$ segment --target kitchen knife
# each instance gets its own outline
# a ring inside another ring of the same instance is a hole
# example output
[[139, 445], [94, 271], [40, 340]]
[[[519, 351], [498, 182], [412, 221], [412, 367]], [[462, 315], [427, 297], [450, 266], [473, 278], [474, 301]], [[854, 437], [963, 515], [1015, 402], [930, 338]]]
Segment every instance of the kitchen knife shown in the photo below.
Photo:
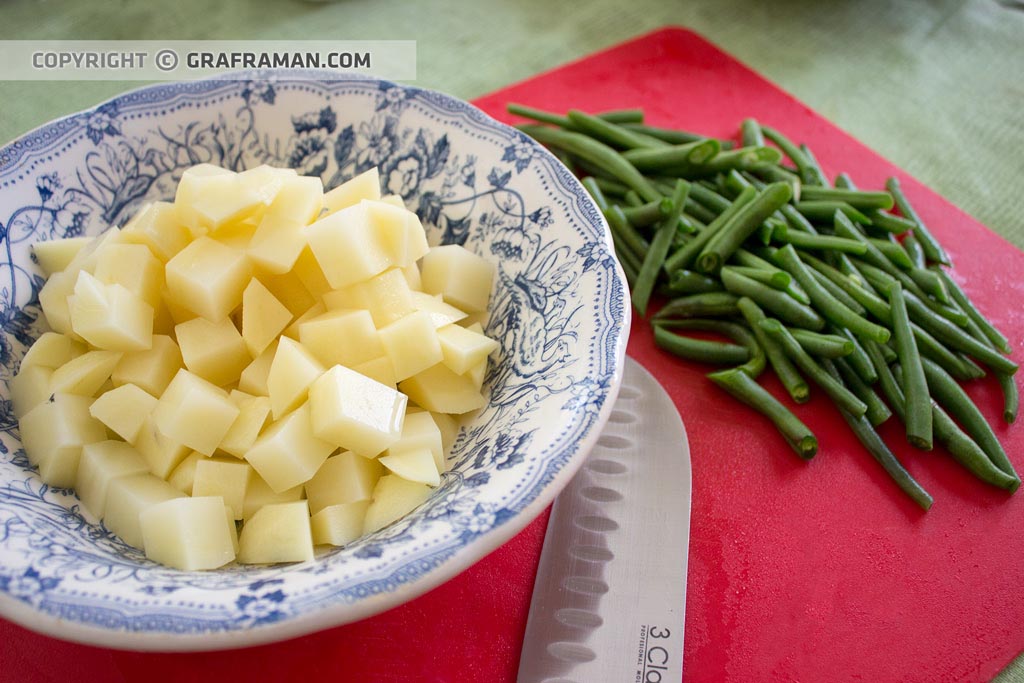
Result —
[[620, 393], [604, 430], [577, 474], [555, 501], [550, 514], [527, 623], [518, 676], [518, 683], [658, 683], [681, 681], [691, 486], [690, 455], [684, 427], [672, 400], [649, 372], [627, 357]]

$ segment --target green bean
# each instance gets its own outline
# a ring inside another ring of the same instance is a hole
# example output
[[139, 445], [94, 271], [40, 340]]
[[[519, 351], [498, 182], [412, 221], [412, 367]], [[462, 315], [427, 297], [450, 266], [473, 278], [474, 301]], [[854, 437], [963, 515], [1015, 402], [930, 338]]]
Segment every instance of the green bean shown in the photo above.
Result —
[[807, 295], [792, 278], [788, 273], [779, 269], [774, 265], [749, 251], [741, 248], [733, 255], [732, 260], [739, 266], [767, 271], [771, 273], [777, 278], [775, 274], [779, 274], [783, 277], [788, 278], [789, 283], [783, 290], [799, 303], [806, 305], [810, 305], [810, 299]]
[[911, 269], [913, 264], [910, 258], [899, 243], [882, 239], [870, 238], [869, 236], [867, 243], [873, 244], [889, 261], [899, 268], [906, 269]]
[[754, 118], [745, 118], [741, 124], [741, 139], [743, 147], [759, 147], [765, 145], [764, 137], [759, 124]]
[[674, 320], [658, 320], [653, 323], [654, 327], [676, 330], [688, 330], [712, 332], [726, 336], [748, 351], [749, 358], [745, 364], [738, 367], [755, 379], [762, 373], [766, 365], [766, 356], [756, 337], [751, 330], [735, 322], [704, 318], [691, 318]]
[[828, 182], [827, 177], [824, 172], [817, 159], [809, 147], [805, 143], [800, 143], [799, 148], [806, 158], [809, 164], [812, 175], [816, 176], [817, 183], [811, 183], [811, 186], [828, 186]]
[[697, 220], [705, 224], [712, 222], [716, 216], [713, 211], [710, 210], [698, 203], [691, 201], [683, 208], [689, 218]]
[[623, 244], [617, 233], [612, 232], [612, 238], [616, 256], [627, 278], [627, 282], [631, 288], [635, 286], [637, 276], [641, 263], [629, 248]]
[[869, 340], [862, 342], [849, 329], [832, 326], [830, 330], [833, 334], [849, 341], [852, 346], [852, 352], [846, 357], [846, 361], [850, 366], [866, 384], [871, 385], [877, 381], [877, 375], [866, 352], [865, 345]]
[[609, 207], [609, 203], [596, 179], [592, 176], [587, 176], [580, 179], [581, 183], [594, 200], [600, 211], [605, 212]]
[[878, 377], [878, 383], [886, 400], [895, 414], [902, 423], [905, 419], [905, 398], [897, 380], [888, 364], [896, 360], [895, 353], [887, 346], [869, 340], [864, 345], [865, 351]]
[[942, 366], [945, 370], [958, 379], [965, 380], [975, 379], [984, 376], [984, 372], [978, 375], [972, 366], [967, 364], [962, 359], [933, 336], [914, 322], [910, 322], [915, 341], [921, 355], [928, 358]]
[[649, 243], [636, 230], [628, 221], [621, 207], [617, 205], [611, 205], [604, 214], [613, 234], [617, 235], [623, 244], [628, 247], [637, 259], [642, 262], [650, 247]]
[[842, 380], [858, 398], [868, 406], [865, 414], [872, 426], [876, 427], [883, 423], [892, 416], [892, 412], [886, 404], [877, 394], [868, 383], [864, 381], [847, 360], [840, 358], [831, 361], [835, 366]]
[[754, 301], [746, 297], [741, 297], [737, 303], [737, 307], [749, 326], [761, 348], [763, 349], [769, 363], [790, 397], [797, 403], [806, 403], [810, 397], [808, 385], [799, 372], [777, 342], [768, 336], [766, 332], [760, 327], [759, 322], [766, 319], [764, 312], [760, 309]]
[[905, 236], [903, 240], [903, 245], [904, 249], [910, 258], [915, 268], [925, 268], [926, 262], [924, 254], [918, 239], [912, 233]]
[[906, 399], [906, 435], [909, 443], [924, 450], [931, 450], [933, 442], [931, 401], [920, 355], [911, 330], [906, 303], [903, 294], [902, 288], [897, 282], [891, 290], [889, 297], [896, 353], [902, 366], [902, 384]]
[[823, 317], [840, 327], [848, 328], [856, 335], [885, 343], [892, 336], [889, 330], [868, 320], [843, 304], [824, 288], [805, 266], [790, 244], [775, 253], [774, 262], [791, 274], [810, 297], [813, 304]]
[[723, 291], [723, 287], [719, 280], [710, 278], [702, 274], [682, 269], [674, 272], [669, 276], [669, 280], [665, 287], [665, 293], [671, 296]]
[[847, 356], [853, 352], [854, 348], [852, 342], [845, 338], [830, 334], [817, 333], [797, 328], [790, 328], [789, 332], [805, 351], [814, 356], [833, 359]]
[[707, 139], [707, 136], [681, 130], [669, 129], [658, 127], [640, 123], [628, 122], [619, 122], [625, 127], [631, 130], [645, 134], [659, 139], [670, 144], [677, 145], [704, 139]]
[[629, 207], [636, 207], [643, 206], [644, 202], [635, 191], [629, 190], [623, 195], [623, 199]]
[[950, 266], [951, 261], [946, 253], [922, 221], [907, 199], [902, 190], [899, 179], [891, 176], [886, 183], [886, 188], [892, 195], [898, 208], [903, 216], [914, 224], [914, 233], [918, 239], [928, 261]]
[[[509, 113], [533, 120], [572, 129], [573, 124], [567, 117], [520, 104], [510, 103], [506, 108]], [[615, 123], [639, 123], [643, 121], [643, 112], [637, 109], [606, 111], [595, 115], [600, 118]]]
[[840, 408], [858, 417], [864, 415], [867, 409], [866, 404], [858, 398], [838, 380], [834, 378], [823, 368], [804, 350], [781, 322], [775, 319], [768, 318], [758, 324], [774, 339], [778, 342], [788, 356], [800, 369], [803, 373], [821, 387]]
[[775, 230], [772, 237], [776, 241], [787, 244], [792, 244], [794, 247], [819, 251], [827, 250], [862, 255], [866, 252], [866, 248], [862, 243], [849, 239], [835, 236], [814, 234], [797, 230], [788, 230], [788, 223], [781, 229]]
[[769, 185], [750, 202], [741, 208], [711, 239], [701, 252], [697, 260], [697, 270], [708, 273], [717, 273], [725, 262], [767, 218], [791, 198], [791, 188], [782, 182]]
[[818, 331], [824, 328], [824, 321], [814, 309], [793, 299], [788, 295], [749, 278], [731, 269], [724, 269], [719, 273], [726, 290], [740, 296], [746, 296], [787, 323], [795, 326]]
[[700, 183], [695, 183], [691, 189], [692, 198], [717, 216], [727, 209], [733, 201], [706, 187]]
[[887, 303], [878, 297], [872, 292], [862, 287], [845, 274], [810, 254], [802, 252], [800, 256], [802, 260], [817, 272], [826, 277], [869, 313], [884, 323], [888, 323], [890, 314], [889, 307]]
[[646, 201], [660, 200], [661, 195], [640, 172], [611, 147], [585, 135], [542, 126], [522, 126], [520, 129], [541, 143], [562, 149], [602, 169], [627, 186], [635, 191]]
[[795, 209], [811, 222], [827, 223], [831, 222], [836, 211], [840, 211], [850, 220], [856, 223], [866, 225], [870, 223], [870, 219], [863, 213], [843, 202], [827, 201], [809, 201], [803, 198], [806, 194], [806, 187], [802, 193], [801, 201], [795, 203]]
[[866, 310], [859, 302], [849, 295], [840, 287], [826, 276], [814, 270], [810, 270], [811, 274], [818, 283], [830, 294], [840, 302], [855, 313], [862, 316], [866, 313]]
[[894, 203], [892, 195], [887, 192], [873, 192], [845, 189], [839, 189], [822, 186], [809, 186], [802, 191], [802, 199], [812, 201], [834, 201], [843, 202], [863, 212], [869, 211], [873, 209], [891, 209]]
[[818, 445], [816, 437], [794, 414], [746, 373], [736, 369], [731, 369], [708, 374], [709, 379], [739, 401], [766, 416], [798, 455], [805, 460], [812, 458], [817, 453]]
[[915, 225], [906, 219], [881, 210], [876, 209], [868, 212], [871, 226], [892, 234], [907, 234], [914, 230]]
[[734, 272], [771, 287], [780, 291], [784, 291], [790, 286], [792, 279], [790, 275], [784, 271], [778, 270], [766, 270], [754, 267], [738, 266], [726, 266], [722, 269], [728, 268]]
[[623, 213], [629, 222], [636, 227], [643, 227], [657, 223], [672, 213], [672, 204], [670, 198], [664, 197], [662, 199], [646, 203], [639, 206], [631, 206], [623, 209]]
[[794, 201], [799, 201], [801, 196], [802, 188], [800, 177], [776, 164], [765, 162], [757, 162], [748, 167], [745, 172], [752, 175], [757, 180], [766, 184], [773, 182], [783, 182], [791, 186], [793, 193]]
[[811, 162], [803, 151], [781, 133], [773, 128], [762, 125], [761, 128], [763, 135], [777, 145], [795, 165], [804, 185], [821, 185], [826, 184], [816, 163]]
[[730, 316], [738, 313], [737, 302], [740, 297], [728, 292], [709, 292], [679, 297], [671, 300], [656, 313], [652, 317], [653, 321], [674, 318], [683, 318], [721, 316]]
[[948, 273], [940, 269], [939, 273], [942, 278], [951, 297], [965, 314], [977, 325], [997, 349], [1007, 354], [1011, 353], [1012, 349], [1007, 338], [975, 307], [968, 297]]
[[577, 130], [610, 145], [627, 149], [642, 148], [660, 148], [668, 145], [664, 142], [651, 136], [624, 128], [617, 124], [578, 110], [568, 110], [567, 117]]
[[1003, 415], [1004, 421], [1010, 424], [1014, 423], [1018, 412], [1019, 402], [1019, 392], [1014, 376], [1003, 373], [995, 373], [1004, 397], [1004, 406]]
[[705, 176], [711, 176], [717, 173], [730, 171], [735, 169], [746, 170], [759, 163], [778, 163], [782, 156], [776, 148], [763, 147], [746, 147], [723, 151], [693, 167], [683, 167], [679, 169]]
[[747, 347], [730, 343], [685, 337], [671, 332], [662, 324], [654, 324], [654, 341], [657, 346], [679, 357], [701, 362], [716, 364], [731, 364], [747, 362], [751, 356]]
[[915, 267], [909, 270], [908, 274], [913, 281], [924, 291], [943, 304], [953, 304], [952, 300], [949, 295], [944, 283], [938, 273], [930, 269]]
[[944, 407], [952, 416], [958, 420], [968, 434], [973, 438], [996, 467], [1013, 477], [1019, 479], [1003, 448], [983, 415], [959, 384], [940, 367], [924, 358], [923, 367], [929, 388], [938, 403]]
[[635, 286], [632, 290], [632, 303], [641, 316], [645, 315], [650, 298], [677, 230], [678, 220], [690, 186], [686, 181], [679, 179], [671, 199], [673, 208], [671, 214], [665, 218], [659, 226], [650, 246], [645, 255]]
[[641, 172], [663, 171], [670, 169], [696, 169], [717, 155], [721, 149], [717, 140], [709, 139], [702, 139], [680, 145], [651, 148], [634, 148], [623, 152], [623, 156]]
[[626, 193], [630, 191], [626, 185], [618, 181], [599, 175], [593, 176], [598, 187], [607, 195], [618, 197], [624, 197]]
[[692, 240], [683, 247], [675, 252], [666, 260], [665, 267], [666, 272], [671, 273], [678, 269], [689, 268], [707, 244], [721, 228], [731, 220], [740, 210], [754, 199], [757, 193], [752, 187], [738, 196], [727, 209], [716, 218]]

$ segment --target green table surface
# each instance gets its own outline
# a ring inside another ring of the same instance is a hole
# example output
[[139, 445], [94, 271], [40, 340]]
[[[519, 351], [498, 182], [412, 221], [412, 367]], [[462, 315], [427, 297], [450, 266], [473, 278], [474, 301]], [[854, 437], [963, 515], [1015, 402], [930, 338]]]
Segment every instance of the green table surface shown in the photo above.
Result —
[[[769, 78], [1020, 247], [1024, 247], [1024, 212], [1020, 208], [1024, 163], [1024, 6], [1019, 0], [915, 0], [902, 2], [834, 0], [690, 0], [561, 0], [475, 1], [342, 0], [325, 4], [293, 0], [175, 0], [171, 2], [48, 0], [0, 0], [0, 39], [400, 39], [417, 41], [418, 84], [469, 99], [670, 23], [695, 30]], [[9, 140], [54, 118], [85, 108], [142, 83], [134, 82], [0, 82], [0, 140]], [[1019, 658], [996, 679], [1001, 683], [1024, 682], [1024, 658]]]

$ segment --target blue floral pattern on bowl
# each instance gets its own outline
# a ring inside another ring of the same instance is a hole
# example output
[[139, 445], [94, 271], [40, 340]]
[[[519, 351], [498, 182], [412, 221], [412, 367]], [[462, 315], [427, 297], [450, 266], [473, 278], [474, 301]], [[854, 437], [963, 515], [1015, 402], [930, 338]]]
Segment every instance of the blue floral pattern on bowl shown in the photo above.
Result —
[[[145, 649], [207, 649], [265, 642], [368, 616], [407, 600], [456, 574], [531, 521], [564, 485], [599, 432], [618, 387], [629, 321], [628, 300], [603, 219], [573, 176], [539, 145], [467, 104], [437, 92], [366, 79], [321, 81], [255, 74], [251, 80], [211, 80], [146, 87], [40, 128], [0, 149], [0, 521], [0, 613], [40, 631], [87, 642]], [[450, 469], [429, 501], [402, 520], [345, 548], [319, 552], [314, 563], [268, 567], [235, 566], [206, 573], [184, 573], [154, 564], [89, 517], [71, 491], [50, 488], [37, 479], [21, 449], [7, 387], [27, 347], [44, 328], [37, 296], [43, 281], [29, 248], [36, 241], [97, 233], [108, 225], [121, 225], [148, 201], [171, 198], [183, 170], [202, 161], [240, 170], [267, 162], [321, 177], [328, 188], [377, 165], [385, 192], [400, 195], [422, 218], [433, 243], [460, 243], [494, 261], [499, 269], [486, 332], [502, 343], [485, 379], [490, 404], [465, 424], [449, 456]]]

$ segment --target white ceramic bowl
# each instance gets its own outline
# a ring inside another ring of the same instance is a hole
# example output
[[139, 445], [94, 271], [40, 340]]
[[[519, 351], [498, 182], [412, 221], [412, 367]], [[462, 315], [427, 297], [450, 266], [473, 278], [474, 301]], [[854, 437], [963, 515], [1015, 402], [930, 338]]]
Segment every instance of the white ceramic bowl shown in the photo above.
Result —
[[[86, 111], [45, 125], [0, 149], [0, 412], [0, 614], [27, 627], [62, 638], [121, 648], [161, 650], [192, 650], [237, 647], [286, 638], [363, 618], [410, 599], [449, 579], [512, 536], [544, 509], [569, 479], [596, 438], [617, 394], [630, 319], [627, 293], [600, 213], [571, 174], [538, 144], [464, 102], [436, 92], [376, 80], [311, 81], [277, 74], [273, 80], [203, 81], [144, 87]], [[29, 249], [34, 241], [95, 232], [128, 219], [145, 201], [171, 198], [182, 170], [201, 161], [241, 169], [267, 162], [322, 176], [328, 188], [370, 166], [380, 166], [385, 192], [401, 194], [419, 213], [435, 240], [462, 243], [499, 265], [487, 332], [502, 343], [486, 376], [489, 406], [463, 428], [448, 461], [454, 464], [430, 500], [406, 518], [343, 549], [321, 552], [313, 563], [262, 567], [232, 565], [212, 572], [183, 572], [156, 565], [112, 535], [85, 512], [72, 492], [48, 488], [27, 465], [6, 388], [27, 346], [41, 331], [37, 296], [42, 280]]]

